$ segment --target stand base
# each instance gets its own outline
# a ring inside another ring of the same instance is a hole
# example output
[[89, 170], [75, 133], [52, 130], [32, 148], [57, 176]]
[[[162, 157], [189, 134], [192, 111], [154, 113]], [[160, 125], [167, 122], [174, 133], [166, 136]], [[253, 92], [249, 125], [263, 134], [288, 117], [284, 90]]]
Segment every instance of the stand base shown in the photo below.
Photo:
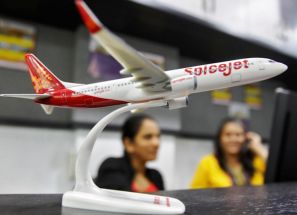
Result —
[[135, 214], [139, 213], [144, 214], [181, 214], [185, 212], [185, 207], [183, 203], [177, 199], [168, 197], [146, 194], [136, 193], [121, 191], [103, 189], [99, 189], [92, 192], [87, 192], [71, 191], [67, 192], [63, 195], [62, 206], [67, 207], [100, 211], [110, 212], [131, 213]]
[[84, 209], [96, 211], [101, 211], [136, 214], [182, 214], [185, 210], [184, 204], [180, 201], [173, 198], [153, 195], [120, 191], [104, 189], [97, 187], [94, 183], [88, 170], [91, 153], [97, 137], [102, 131], [108, 123], [121, 114], [135, 109], [139, 109], [165, 106], [168, 102], [161, 100], [155, 101], [140, 103], [136, 103], [124, 106], [112, 112], [103, 118], [90, 130], [79, 151], [76, 163], [76, 183], [74, 191], [66, 192], [63, 196], [62, 204], [64, 207]]

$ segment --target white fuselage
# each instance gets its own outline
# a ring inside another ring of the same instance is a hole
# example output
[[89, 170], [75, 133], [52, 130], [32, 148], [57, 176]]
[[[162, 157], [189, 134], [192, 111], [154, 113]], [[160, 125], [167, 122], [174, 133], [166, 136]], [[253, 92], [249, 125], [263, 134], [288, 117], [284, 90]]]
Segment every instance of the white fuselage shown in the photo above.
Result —
[[182, 77], [193, 76], [197, 85], [195, 88], [178, 91], [170, 91], [158, 93], [156, 92], [149, 92], [144, 89], [146, 88], [137, 88], [137, 82], [133, 81], [132, 77], [108, 81], [85, 85], [69, 88], [76, 94], [82, 94], [101, 98], [110, 99], [129, 102], [133, 103], [147, 101], [157, 99], [161, 99], [168, 100], [189, 95], [195, 93], [212, 90], [242, 85], [267, 79], [280, 74], [287, 69], [286, 65], [264, 58], [248, 58], [246, 59], [242, 59], [191, 67], [167, 71], [165, 73], [169, 76], [171, 80], [177, 80], [171, 84], [183, 81]]

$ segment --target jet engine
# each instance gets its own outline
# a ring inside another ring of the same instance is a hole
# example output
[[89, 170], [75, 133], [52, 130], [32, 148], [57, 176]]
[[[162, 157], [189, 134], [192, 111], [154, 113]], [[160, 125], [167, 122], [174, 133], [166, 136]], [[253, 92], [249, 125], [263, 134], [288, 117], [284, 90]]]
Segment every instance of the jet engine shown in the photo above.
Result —
[[171, 81], [171, 87], [173, 92], [191, 91], [197, 89], [197, 78], [195, 76], [191, 75], [184, 75], [186, 76], [179, 77], [172, 80]]
[[177, 109], [187, 107], [188, 105], [188, 97], [182, 97], [178, 98], [170, 100], [167, 101], [167, 106], [169, 110]]

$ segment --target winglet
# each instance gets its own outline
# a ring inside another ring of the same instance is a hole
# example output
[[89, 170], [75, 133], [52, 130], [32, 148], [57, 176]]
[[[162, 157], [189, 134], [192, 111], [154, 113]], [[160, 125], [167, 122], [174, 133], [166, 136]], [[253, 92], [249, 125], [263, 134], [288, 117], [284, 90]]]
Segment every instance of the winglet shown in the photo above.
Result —
[[96, 33], [100, 31], [103, 27], [99, 20], [98, 20], [94, 14], [86, 4], [83, 0], [76, 0], [75, 3], [80, 14], [85, 24], [90, 32], [91, 33]]

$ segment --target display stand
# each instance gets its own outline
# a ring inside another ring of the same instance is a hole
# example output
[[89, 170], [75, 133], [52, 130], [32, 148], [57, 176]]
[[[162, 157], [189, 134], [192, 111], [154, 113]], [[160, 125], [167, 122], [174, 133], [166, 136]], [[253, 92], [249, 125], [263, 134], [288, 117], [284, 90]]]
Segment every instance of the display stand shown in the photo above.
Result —
[[104, 211], [113, 212], [145, 214], [181, 214], [185, 212], [185, 207], [183, 203], [177, 199], [163, 196], [154, 195], [121, 191], [104, 189], [97, 187], [93, 181], [89, 169], [90, 157], [97, 137], [111, 121], [123, 113], [137, 109], [144, 109], [164, 106], [168, 105], [166, 101], [151, 101], [151, 102], [132, 104], [127, 105], [112, 112], [103, 118], [91, 129], [80, 148], [77, 159], [75, 172], [76, 180], [75, 190], [64, 193], [62, 203], [64, 207], [78, 208], [83, 209]]

